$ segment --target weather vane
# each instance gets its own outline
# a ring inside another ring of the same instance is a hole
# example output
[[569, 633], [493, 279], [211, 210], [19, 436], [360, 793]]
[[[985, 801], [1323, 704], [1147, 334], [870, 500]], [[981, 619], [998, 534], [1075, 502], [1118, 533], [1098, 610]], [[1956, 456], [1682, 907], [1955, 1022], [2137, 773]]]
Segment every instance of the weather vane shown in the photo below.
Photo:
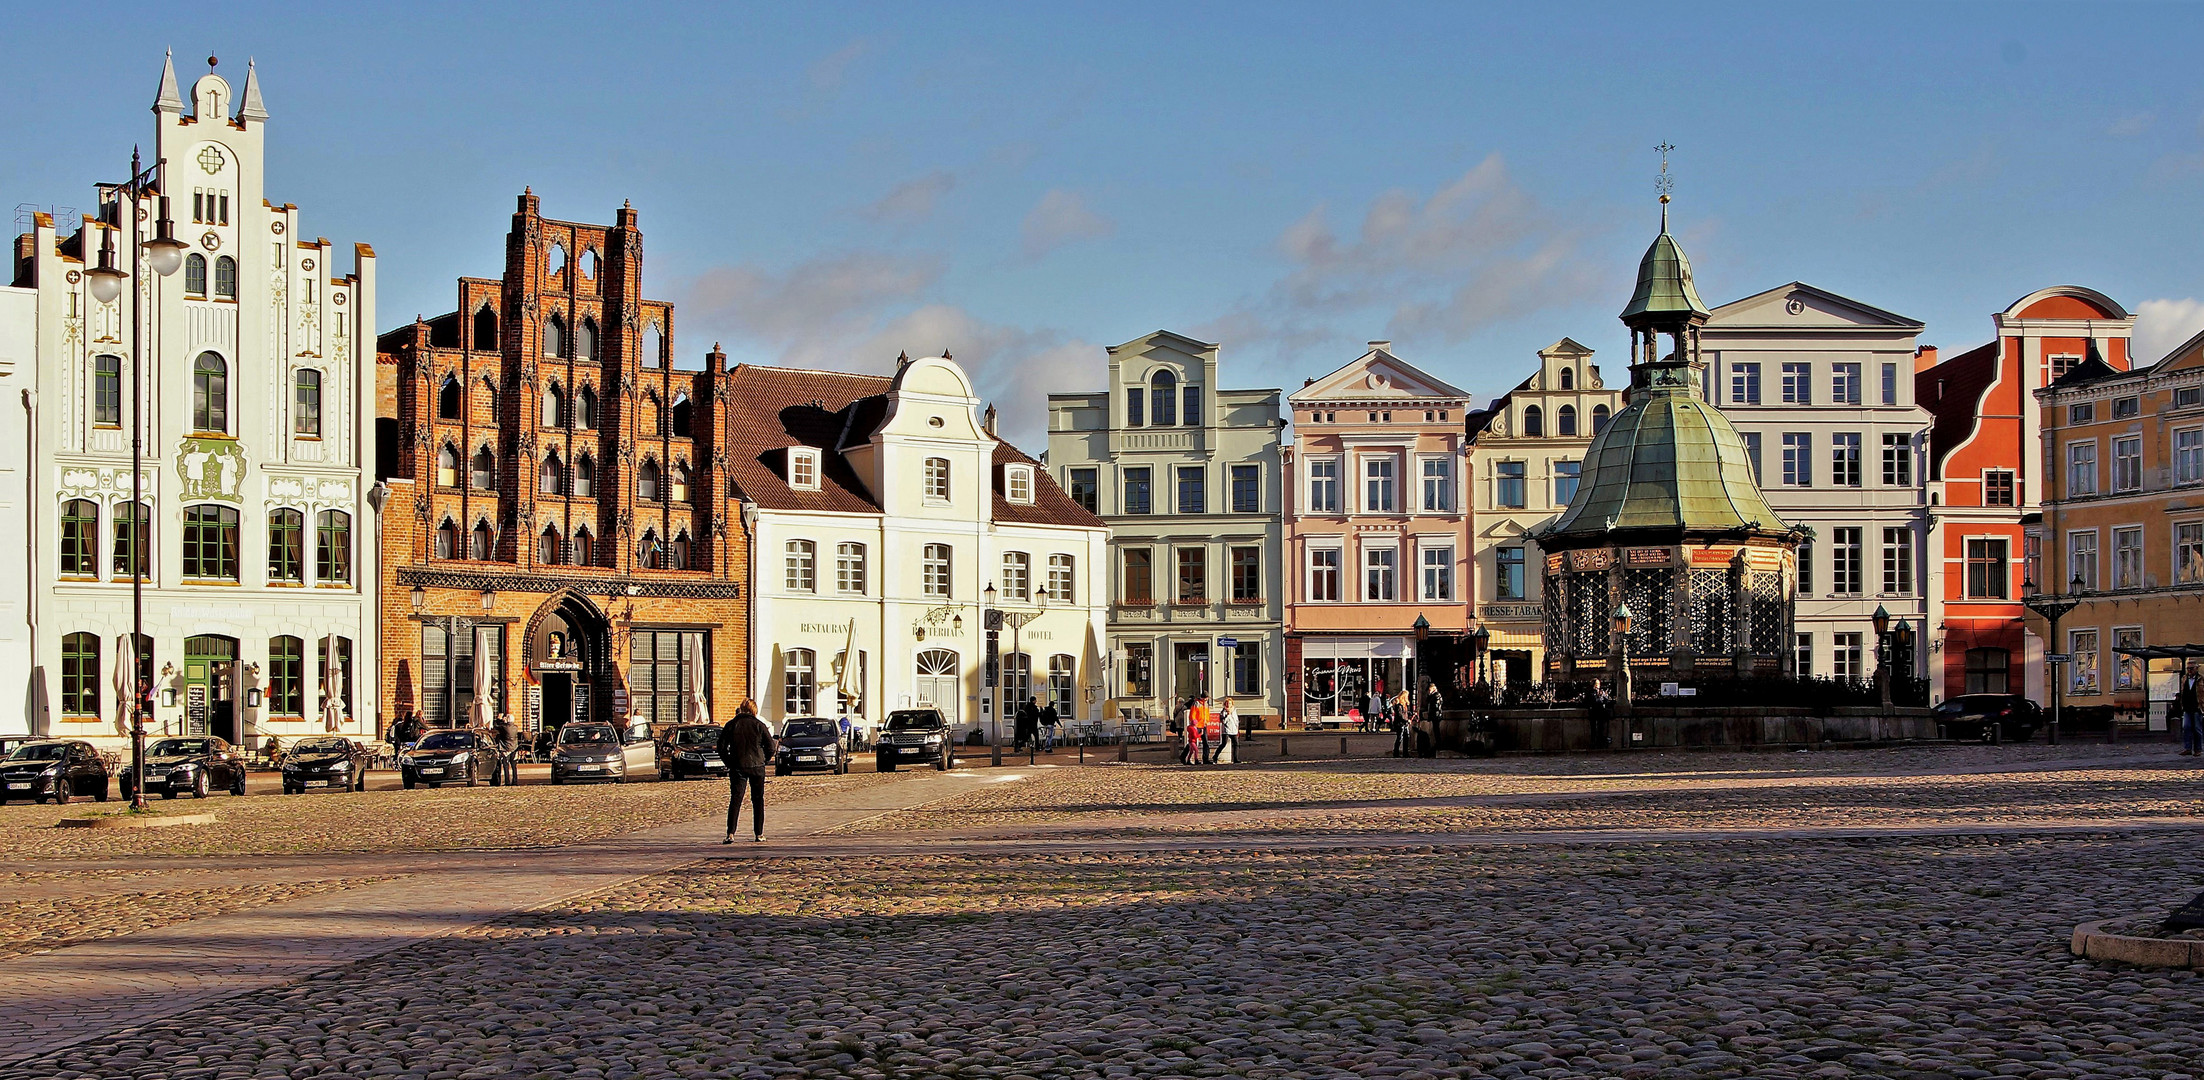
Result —
[[1656, 180], [1656, 189], [1661, 203], [1666, 204], [1670, 199], [1674, 184], [1673, 177], [1669, 172], [1668, 156], [1676, 147], [1665, 142], [1654, 148], [1661, 154], [1660, 170]]

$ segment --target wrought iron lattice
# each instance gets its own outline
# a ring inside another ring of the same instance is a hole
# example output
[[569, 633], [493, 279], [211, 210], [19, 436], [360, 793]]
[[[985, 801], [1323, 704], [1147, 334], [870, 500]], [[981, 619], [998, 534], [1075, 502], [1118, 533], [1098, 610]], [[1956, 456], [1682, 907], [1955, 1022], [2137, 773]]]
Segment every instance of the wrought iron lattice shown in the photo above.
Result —
[[1569, 574], [1554, 574], [1547, 579], [1544, 594], [1547, 601], [1543, 606], [1544, 638], [1548, 652], [1574, 652], [1568, 632]]
[[1611, 613], [1605, 572], [1569, 574], [1570, 628], [1576, 654], [1580, 657], [1604, 657], [1609, 651], [1609, 626]]
[[1624, 578], [1625, 598], [1632, 614], [1632, 630], [1630, 636], [1630, 654], [1636, 657], [1648, 657], [1667, 653], [1671, 644], [1669, 611], [1670, 595], [1675, 583], [1676, 571], [1670, 567], [1625, 570]]
[[1747, 584], [1751, 599], [1750, 649], [1755, 654], [1781, 656], [1785, 647], [1786, 628], [1791, 624], [1788, 590], [1783, 587], [1783, 574], [1772, 571], [1750, 572]]
[[1698, 655], [1708, 657], [1726, 656], [1732, 649], [1734, 617], [1730, 575], [1727, 569], [1692, 569], [1689, 573], [1692, 648]]

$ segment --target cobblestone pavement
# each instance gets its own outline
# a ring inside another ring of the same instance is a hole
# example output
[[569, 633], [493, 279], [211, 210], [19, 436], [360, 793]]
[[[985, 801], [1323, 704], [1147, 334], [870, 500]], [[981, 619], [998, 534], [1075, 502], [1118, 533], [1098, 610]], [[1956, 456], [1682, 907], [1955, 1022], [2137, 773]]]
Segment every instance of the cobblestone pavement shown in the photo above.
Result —
[[[353, 888], [388, 880], [380, 877], [295, 880], [214, 887], [178, 888], [145, 875], [132, 875], [138, 879], [109, 877], [102, 892], [88, 894], [56, 888], [56, 895], [24, 897], [0, 902], [0, 956], [14, 955], [134, 933], [178, 922], [288, 902], [332, 890]], [[11, 875], [12, 884], [63, 884], [40, 881], [50, 875]]]

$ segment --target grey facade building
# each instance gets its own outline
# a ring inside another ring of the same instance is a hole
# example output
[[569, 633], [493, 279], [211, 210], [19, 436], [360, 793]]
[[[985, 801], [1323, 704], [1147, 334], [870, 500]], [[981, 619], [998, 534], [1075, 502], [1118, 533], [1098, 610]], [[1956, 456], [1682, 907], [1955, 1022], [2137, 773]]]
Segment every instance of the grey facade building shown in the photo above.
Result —
[[1218, 345], [1160, 330], [1109, 349], [1107, 388], [1097, 392], [1051, 394], [1048, 467], [1067, 494], [1110, 524], [1109, 672], [1104, 716], [1137, 707], [1157, 716], [1198, 691], [1230, 698], [1243, 718], [1283, 716], [1284, 672], [1280, 389], [1224, 390], [1218, 384]]

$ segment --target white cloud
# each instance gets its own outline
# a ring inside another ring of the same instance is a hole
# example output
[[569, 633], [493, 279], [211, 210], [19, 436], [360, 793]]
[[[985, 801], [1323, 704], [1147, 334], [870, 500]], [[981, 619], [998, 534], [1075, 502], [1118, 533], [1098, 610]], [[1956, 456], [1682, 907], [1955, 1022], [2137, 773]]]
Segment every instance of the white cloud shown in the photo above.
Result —
[[682, 319], [733, 339], [783, 346], [807, 339], [840, 337], [873, 324], [883, 308], [913, 302], [938, 280], [943, 270], [938, 260], [900, 256], [876, 251], [858, 251], [818, 258], [778, 273], [750, 265], [714, 268], [690, 283], [680, 309]]
[[1025, 218], [1021, 226], [1021, 237], [1024, 254], [1029, 259], [1037, 259], [1051, 251], [1070, 243], [1107, 236], [1115, 229], [1113, 223], [1089, 209], [1080, 193], [1060, 188], [1048, 191]]
[[858, 215], [866, 219], [887, 224], [900, 225], [916, 224], [932, 216], [939, 198], [954, 188], [957, 179], [948, 172], [936, 171], [899, 184], [886, 193], [881, 199], [858, 210]]
[[889, 358], [906, 351], [912, 356], [948, 354], [971, 375], [981, 395], [997, 405], [1000, 436], [1036, 458], [1046, 449], [1046, 397], [1053, 389], [1099, 387], [1106, 376], [1104, 347], [1044, 329], [1038, 330], [988, 322], [955, 305], [932, 303], [888, 321], [856, 348], [857, 355]]
[[2204, 331], [2204, 300], [2183, 298], [2146, 300], [2135, 306], [2136, 325], [2131, 340], [2134, 362], [2139, 365], [2153, 363], [2200, 331]]

